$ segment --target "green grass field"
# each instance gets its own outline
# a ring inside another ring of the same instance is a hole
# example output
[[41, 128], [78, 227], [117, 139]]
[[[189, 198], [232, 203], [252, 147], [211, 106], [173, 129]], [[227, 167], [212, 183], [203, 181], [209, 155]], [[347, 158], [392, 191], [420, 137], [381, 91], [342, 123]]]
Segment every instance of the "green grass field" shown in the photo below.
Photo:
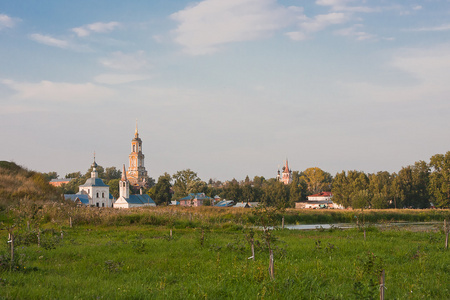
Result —
[[41, 247], [38, 247], [36, 233], [16, 230], [16, 245], [14, 270], [10, 271], [6, 229], [0, 232], [1, 249], [0, 290], [0, 299], [379, 299], [379, 272], [384, 268], [386, 275], [386, 299], [448, 299], [450, 292], [450, 251], [444, 249], [444, 235], [439, 229], [426, 232], [414, 232], [406, 230], [392, 230], [386, 231], [368, 227], [366, 241], [361, 230], [316, 230], [310, 231], [276, 230], [271, 232], [276, 241], [271, 244], [274, 250], [275, 278], [271, 279], [268, 272], [269, 252], [261, 231], [255, 231], [255, 261], [248, 259], [251, 255], [250, 245], [247, 238], [251, 230], [235, 226], [184, 228], [178, 229], [174, 227], [172, 238], [169, 227], [148, 225], [102, 226], [79, 225], [72, 228], [62, 226], [63, 236], [62, 240], [60, 230], [47, 230], [41, 234]]

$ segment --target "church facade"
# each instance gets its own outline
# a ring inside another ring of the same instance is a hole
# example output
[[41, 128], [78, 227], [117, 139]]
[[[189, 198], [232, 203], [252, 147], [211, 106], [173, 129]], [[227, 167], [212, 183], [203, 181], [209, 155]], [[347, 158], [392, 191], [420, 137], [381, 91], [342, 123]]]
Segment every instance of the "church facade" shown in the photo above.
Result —
[[144, 159], [145, 157], [142, 151], [142, 141], [139, 137], [138, 129], [136, 124], [135, 135], [131, 143], [131, 152], [129, 156], [129, 167], [126, 173], [127, 178], [129, 182], [132, 186], [139, 187], [143, 187], [147, 185], [148, 175], [144, 165]]
[[114, 208], [131, 208], [145, 206], [156, 206], [155, 202], [151, 198], [149, 195], [145, 194], [131, 195], [129, 187], [130, 187], [130, 183], [127, 177], [125, 170], [125, 165], [124, 165], [121, 179], [119, 183], [119, 193], [120, 195], [113, 205]]
[[291, 183], [292, 181], [292, 170], [289, 169], [288, 165], [288, 161], [286, 158], [285, 165], [282, 169], [281, 175], [279, 170], [278, 169], [277, 180], [282, 182], [286, 185]]
[[87, 179], [85, 183], [79, 186], [79, 192], [76, 194], [64, 194], [65, 199], [71, 200], [76, 202], [80, 205], [94, 206], [99, 207], [112, 207], [114, 201], [113, 197], [109, 194], [109, 186], [104, 183], [102, 179], [98, 177], [98, 173], [96, 169], [98, 165], [95, 161], [95, 156], [94, 161], [91, 166], [92, 168], [91, 177]]

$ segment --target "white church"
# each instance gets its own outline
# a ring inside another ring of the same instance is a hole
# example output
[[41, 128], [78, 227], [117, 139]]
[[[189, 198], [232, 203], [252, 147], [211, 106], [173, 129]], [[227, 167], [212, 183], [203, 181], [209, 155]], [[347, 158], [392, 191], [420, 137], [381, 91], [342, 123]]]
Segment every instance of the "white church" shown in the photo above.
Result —
[[[129, 208], [145, 206], [157, 206], [148, 194], [142, 194], [142, 188], [146, 185], [147, 175], [144, 165], [144, 156], [142, 152], [142, 141], [139, 137], [138, 130], [136, 124], [135, 136], [132, 141], [132, 151], [129, 157], [129, 169], [125, 172], [125, 165], [123, 165], [122, 177], [119, 183], [119, 198], [115, 201], [109, 191], [109, 186], [104, 183], [102, 179], [98, 177], [98, 173], [96, 169], [98, 165], [95, 161], [95, 154], [92, 166], [91, 178], [87, 179], [85, 184], [79, 186], [79, 192], [76, 194], [64, 194], [65, 199], [71, 200], [80, 205], [94, 206], [99, 207]], [[140, 195], [130, 195], [130, 181], [133, 186], [140, 188]], [[128, 180], [127, 173], [130, 178], [132, 180]]]

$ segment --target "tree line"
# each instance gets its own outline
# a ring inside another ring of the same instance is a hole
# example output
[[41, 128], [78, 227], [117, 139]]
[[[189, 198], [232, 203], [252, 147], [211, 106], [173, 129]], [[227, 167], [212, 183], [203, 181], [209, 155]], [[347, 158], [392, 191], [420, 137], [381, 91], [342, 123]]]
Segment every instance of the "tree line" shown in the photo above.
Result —
[[[248, 176], [243, 180], [239, 181], [235, 179], [223, 182], [209, 178], [207, 183], [198, 177], [197, 173], [189, 169], [179, 171], [172, 175], [166, 173], [160, 176], [156, 182], [150, 177], [148, 181], [148, 185], [144, 191], [159, 205], [167, 205], [172, 200], [177, 200], [191, 193], [203, 193], [212, 198], [216, 196], [238, 202], [261, 202], [267, 206], [286, 207], [294, 207], [295, 202], [306, 201], [307, 196], [325, 191], [331, 191], [333, 195], [333, 201], [346, 207], [361, 208], [426, 208], [433, 206], [440, 208], [450, 207], [450, 151], [445, 154], [437, 154], [431, 157], [429, 162], [419, 161], [411, 165], [404, 167], [398, 172], [390, 173], [386, 171], [382, 171], [375, 173], [367, 173], [355, 170], [338, 172], [334, 177], [329, 173], [316, 167], [310, 168], [303, 171], [292, 171], [292, 183], [286, 185], [274, 178], [267, 179], [262, 176], [255, 176], [252, 180]], [[122, 172], [114, 167], [104, 168], [97, 166], [98, 175], [110, 186], [110, 193], [118, 199], [118, 185]], [[67, 193], [78, 193], [78, 186], [84, 183], [90, 176], [91, 168], [83, 175], [79, 172], [66, 174], [66, 178], [75, 178], [71, 182], [60, 189]], [[45, 175], [57, 175], [52, 172]]]

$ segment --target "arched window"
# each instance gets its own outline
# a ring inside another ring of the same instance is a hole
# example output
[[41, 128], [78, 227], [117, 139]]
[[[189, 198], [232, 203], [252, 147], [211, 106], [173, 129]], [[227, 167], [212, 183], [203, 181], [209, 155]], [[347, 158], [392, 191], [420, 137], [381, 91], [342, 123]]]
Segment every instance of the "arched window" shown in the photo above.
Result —
[[96, 195], [98, 199], [99, 197], [99, 193], [97, 191]]
[[102, 198], [106, 197], [105, 196], [104, 192], [102, 192]]

